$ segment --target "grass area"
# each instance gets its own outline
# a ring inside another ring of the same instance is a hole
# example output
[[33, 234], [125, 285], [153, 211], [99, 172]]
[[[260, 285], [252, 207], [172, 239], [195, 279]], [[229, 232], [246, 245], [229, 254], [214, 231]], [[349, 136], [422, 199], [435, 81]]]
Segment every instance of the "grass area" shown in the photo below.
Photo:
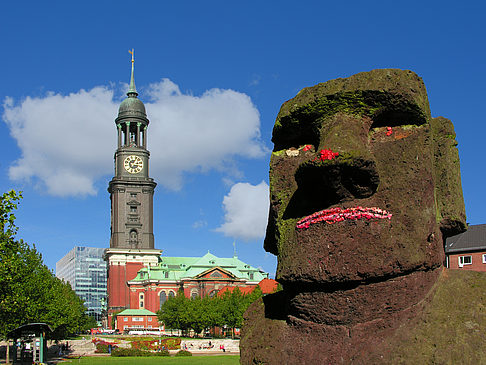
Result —
[[155, 365], [154, 364], [186, 365], [239, 365], [240, 356], [234, 355], [221, 355], [219, 356], [203, 356], [181, 357], [125, 357], [127, 358], [119, 357], [86, 357], [79, 359], [71, 360], [71, 364], [88, 365], [100, 365], [109, 363], [116, 364]]

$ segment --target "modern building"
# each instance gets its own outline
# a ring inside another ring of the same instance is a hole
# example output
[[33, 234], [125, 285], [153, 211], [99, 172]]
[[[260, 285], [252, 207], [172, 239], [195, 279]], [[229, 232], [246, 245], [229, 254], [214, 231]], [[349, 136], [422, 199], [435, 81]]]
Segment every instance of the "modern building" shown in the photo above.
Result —
[[445, 251], [447, 262], [447, 267], [453, 269], [457, 269], [477, 271], [486, 271], [486, 224], [481, 224], [479, 225], [469, 225], [467, 230], [464, 232], [446, 239]]
[[[149, 122], [143, 102], [138, 99], [134, 78], [134, 61], [132, 52], [132, 63], [130, 84], [126, 99], [121, 102], [115, 122], [117, 133], [117, 148], [114, 154], [114, 176], [108, 186], [111, 202], [111, 230], [110, 247], [106, 249], [104, 258], [107, 262], [108, 324], [112, 324], [112, 317], [123, 313], [127, 323], [116, 322], [118, 326], [125, 330], [134, 326], [141, 326], [144, 318], [150, 319], [152, 328], [158, 325], [155, 320], [154, 314], [169, 297], [174, 296], [178, 290], [183, 290], [187, 297], [214, 295], [222, 288], [228, 286], [253, 287], [269, 275], [235, 258], [219, 258], [209, 253], [201, 257], [161, 257], [162, 250], [155, 249], [153, 229], [153, 198], [156, 182], [149, 176], [149, 152], [147, 148], [148, 128]], [[148, 310], [149, 314], [144, 315], [126, 310]]]
[[107, 274], [106, 263], [103, 258], [104, 248], [82, 247], [77, 245], [56, 263], [56, 276], [70, 283], [71, 286], [77, 295], [83, 299], [89, 315], [93, 316], [97, 321], [101, 322], [103, 307], [106, 300], [107, 290]]

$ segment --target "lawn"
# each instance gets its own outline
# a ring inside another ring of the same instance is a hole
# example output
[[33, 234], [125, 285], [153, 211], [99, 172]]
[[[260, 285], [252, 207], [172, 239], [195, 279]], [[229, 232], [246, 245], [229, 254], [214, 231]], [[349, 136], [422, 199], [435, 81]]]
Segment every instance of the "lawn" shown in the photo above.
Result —
[[239, 364], [240, 356], [234, 355], [220, 355], [216, 356], [203, 356], [181, 357], [85, 357], [78, 360], [71, 360], [71, 364], [90, 365], [100, 365], [109, 363], [118, 364], [152, 365], [157, 364], [182, 365], [235, 365]]

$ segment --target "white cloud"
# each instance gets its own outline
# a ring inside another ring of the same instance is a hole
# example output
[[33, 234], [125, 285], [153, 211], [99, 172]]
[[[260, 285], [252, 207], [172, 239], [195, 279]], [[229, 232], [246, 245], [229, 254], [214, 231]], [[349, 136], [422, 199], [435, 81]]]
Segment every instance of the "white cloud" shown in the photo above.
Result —
[[181, 185], [182, 172], [199, 170], [206, 171], [211, 169], [224, 170], [234, 172], [233, 156], [240, 156], [251, 158], [261, 157], [265, 153], [265, 149], [260, 140], [260, 124], [259, 113], [247, 95], [231, 90], [212, 89], [207, 91], [200, 97], [182, 94], [177, 85], [165, 78], [160, 83], [151, 85], [150, 90], [152, 102], [146, 104], [147, 110], [151, 124], [149, 128], [149, 141], [151, 153], [151, 166], [154, 177], [158, 175], [164, 185], [177, 190]]
[[61, 196], [95, 194], [94, 180], [104, 174], [108, 173], [113, 167], [113, 154], [115, 147], [115, 138], [113, 134], [115, 129], [114, 116], [118, 107], [113, 101], [113, 91], [103, 87], [97, 87], [89, 91], [82, 90], [65, 96], [51, 93], [42, 98], [34, 98], [28, 97], [16, 106], [11, 98], [5, 99], [3, 119], [9, 127], [11, 134], [16, 140], [23, 155], [9, 168], [9, 177], [14, 180], [29, 180], [34, 177], [41, 181], [49, 194]]
[[207, 221], [203, 220], [197, 220], [199, 221], [195, 221], [192, 226], [193, 229], [199, 229], [203, 228], [207, 226]]
[[269, 204], [269, 186], [263, 181], [256, 186], [248, 183], [238, 183], [233, 186], [228, 194], [223, 198], [223, 206], [225, 213], [225, 222], [214, 231], [221, 232], [227, 236], [235, 238], [242, 239], [246, 241], [259, 239], [264, 237], [268, 218]]
[[[120, 100], [113, 101], [114, 87], [110, 86], [64, 95], [50, 93], [43, 97], [28, 97], [16, 104], [11, 98], [5, 98], [3, 118], [21, 149], [22, 155], [9, 169], [10, 179], [31, 181], [53, 195], [64, 196], [97, 194], [93, 184], [100, 177], [113, 174], [113, 156], [116, 146], [116, 130], [114, 122]], [[148, 131], [148, 148], [151, 152], [151, 174], [158, 183], [175, 190], [182, 188], [182, 177], [184, 172], [207, 171], [213, 169], [235, 174], [237, 170], [234, 157], [259, 158], [267, 151], [260, 139], [260, 120], [258, 111], [247, 95], [232, 90], [212, 89], [199, 96], [183, 94], [177, 85], [166, 78], [147, 87], [150, 100], [145, 102], [150, 125]]]

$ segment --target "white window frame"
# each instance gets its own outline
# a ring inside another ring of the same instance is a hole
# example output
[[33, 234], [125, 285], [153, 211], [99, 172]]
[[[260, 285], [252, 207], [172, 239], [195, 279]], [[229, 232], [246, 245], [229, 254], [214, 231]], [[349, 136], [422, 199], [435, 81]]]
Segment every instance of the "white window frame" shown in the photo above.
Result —
[[486, 254], [482, 254], [482, 260], [483, 264], [486, 264]]
[[[465, 265], [472, 265], [472, 255], [463, 255], [458, 257], [458, 263], [459, 267], [463, 267]], [[469, 262], [465, 262], [466, 257], [467, 258], [469, 258]]]

